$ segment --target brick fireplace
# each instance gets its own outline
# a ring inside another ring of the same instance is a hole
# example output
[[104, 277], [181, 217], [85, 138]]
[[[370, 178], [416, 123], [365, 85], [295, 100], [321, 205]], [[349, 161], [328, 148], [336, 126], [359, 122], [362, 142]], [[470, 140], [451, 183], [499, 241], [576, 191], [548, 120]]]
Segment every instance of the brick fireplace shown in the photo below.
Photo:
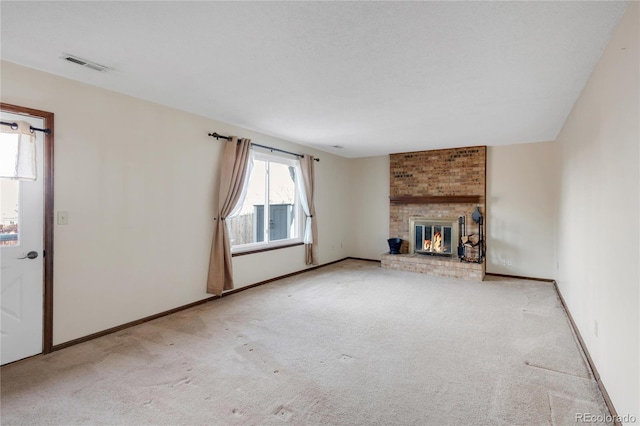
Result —
[[[476, 206], [484, 216], [486, 209], [486, 146], [390, 154], [390, 209], [389, 238], [401, 238], [403, 242], [399, 255], [383, 254], [382, 267], [480, 281], [484, 279], [485, 263], [461, 262], [454, 248], [446, 246], [458, 239], [457, 218], [466, 217], [466, 234], [479, 234], [479, 225], [474, 222], [471, 217]], [[478, 246], [466, 247], [466, 260], [478, 258]], [[417, 229], [415, 223], [421, 224]]]

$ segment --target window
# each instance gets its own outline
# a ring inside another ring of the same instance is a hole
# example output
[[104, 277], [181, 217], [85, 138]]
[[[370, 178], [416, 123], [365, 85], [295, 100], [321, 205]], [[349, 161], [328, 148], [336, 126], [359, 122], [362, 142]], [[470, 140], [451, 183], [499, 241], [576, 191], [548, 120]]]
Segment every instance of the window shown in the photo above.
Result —
[[302, 211], [296, 189], [296, 177], [295, 168], [297, 160], [280, 157], [276, 155], [253, 151], [253, 167], [246, 188], [246, 197], [237, 215], [226, 220], [230, 236], [232, 252], [235, 253], [302, 242], [301, 222]]
[[20, 206], [20, 181], [0, 178], [0, 246], [14, 246], [19, 245], [19, 228], [20, 216], [19, 212]]

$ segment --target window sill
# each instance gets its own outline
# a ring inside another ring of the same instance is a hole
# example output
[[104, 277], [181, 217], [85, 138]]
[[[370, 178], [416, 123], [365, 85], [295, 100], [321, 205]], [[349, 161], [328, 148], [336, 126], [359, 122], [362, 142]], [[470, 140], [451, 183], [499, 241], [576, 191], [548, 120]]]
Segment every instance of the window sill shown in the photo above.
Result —
[[267, 247], [234, 253], [232, 253], [232, 257], [234, 257], [257, 253], [288, 248], [296, 246], [304, 245], [304, 243], [302, 242], [296, 242], [296, 243]]

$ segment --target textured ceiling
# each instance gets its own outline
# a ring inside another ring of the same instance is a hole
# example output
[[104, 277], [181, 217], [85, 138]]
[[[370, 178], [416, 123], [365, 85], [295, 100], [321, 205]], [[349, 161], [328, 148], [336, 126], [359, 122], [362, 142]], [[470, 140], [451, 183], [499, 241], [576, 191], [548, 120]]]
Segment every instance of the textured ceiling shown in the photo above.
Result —
[[[159, 2], [17, 2], [1, 1], [1, 58], [20, 64], [349, 157], [357, 157], [458, 146], [511, 144], [555, 139], [625, 9], [627, 2], [187, 2], [183, 1]], [[113, 68], [102, 74], [61, 60], [66, 52]], [[331, 146], [343, 145], [342, 151]]]

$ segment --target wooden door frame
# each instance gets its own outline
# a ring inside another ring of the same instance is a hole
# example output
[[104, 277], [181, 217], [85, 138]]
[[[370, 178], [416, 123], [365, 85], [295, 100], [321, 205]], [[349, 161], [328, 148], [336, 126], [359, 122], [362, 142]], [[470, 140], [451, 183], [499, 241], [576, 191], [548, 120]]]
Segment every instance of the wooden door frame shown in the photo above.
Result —
[[43, 245], [44, 249], [43, 300], [43, 338], [42, 353], [50, 353], [53, 348], [53, 287], [54, 247], [53, 243], [54, 233], [54, 163], [54, 113], [0, 102], [0, 110], [7, 112], [40, 118], [44, 119], [44, 128], [51, 131], [44, 134], [44, 180], [43, 184], [44, 192], [44, 216]]

